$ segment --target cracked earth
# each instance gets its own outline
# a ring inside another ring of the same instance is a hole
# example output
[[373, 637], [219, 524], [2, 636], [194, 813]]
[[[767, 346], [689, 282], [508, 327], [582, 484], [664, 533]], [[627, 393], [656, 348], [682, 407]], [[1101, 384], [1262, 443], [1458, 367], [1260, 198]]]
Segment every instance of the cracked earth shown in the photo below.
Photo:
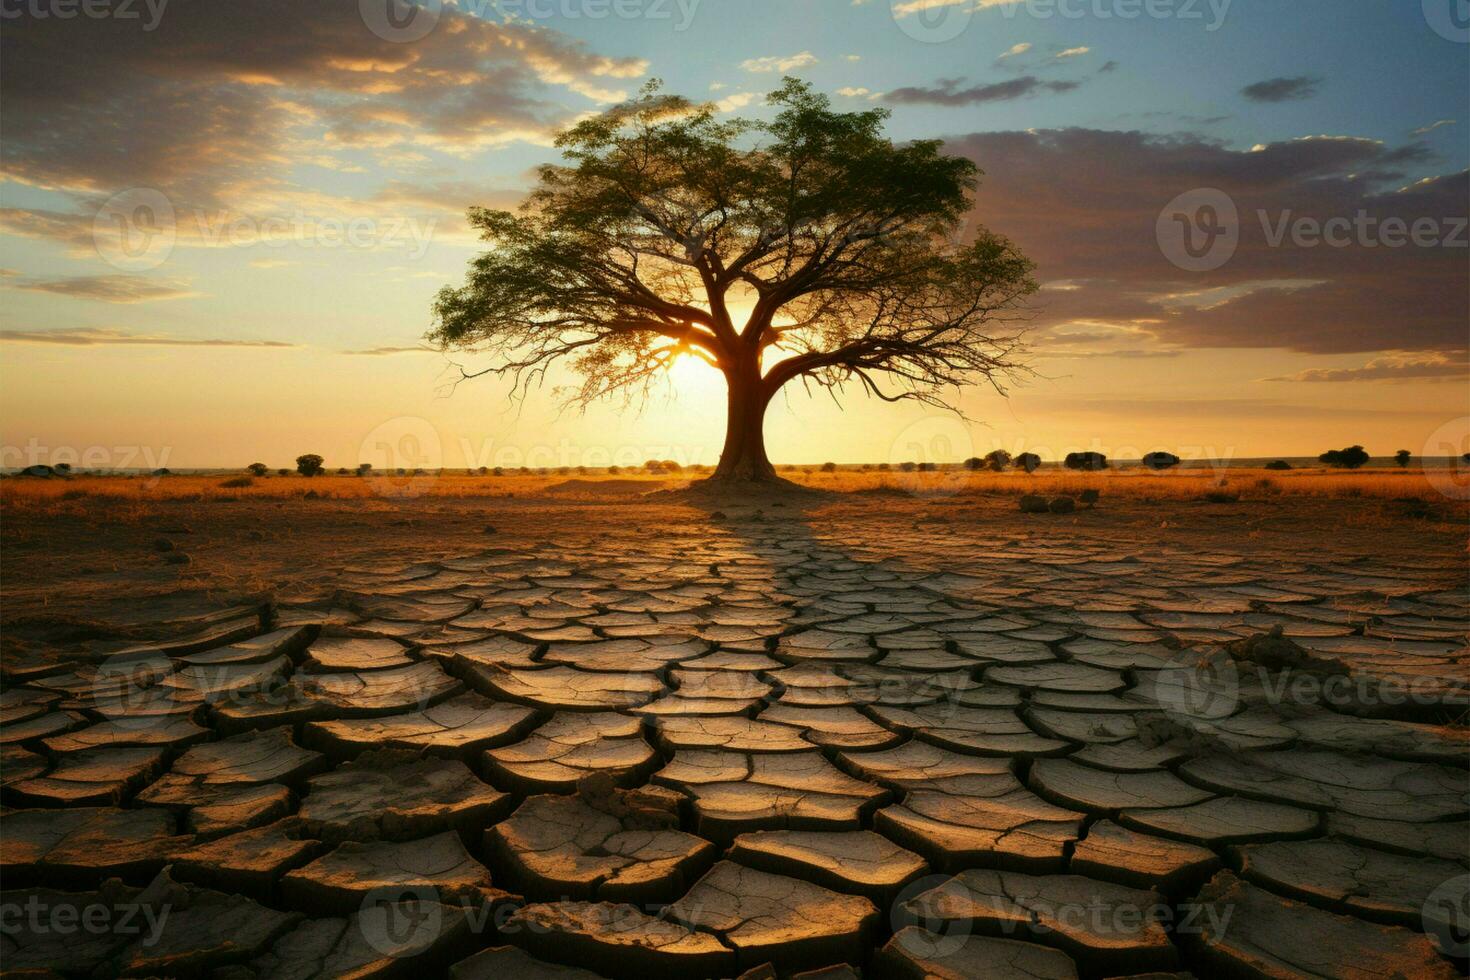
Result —
[[[41, 557], [8, 620], [0, 705], [2, 972], [19, 976], [377, 977], [1125, 977], [1459, 977], [1470, 917], [1470, 662], [1463, 543], [1452, 529], [1346, 530], [1331, 548], [1305, 526], [1234, 535], [1231, 521], [1184, 536], [1112, 518], [988, 515], [941, 501], [931, 506], [704, 513], [634, 505], [508, 509], [486, 535], [453, 510], [416, 517], [415, 538], [329, 521], [307, 574], [283, 553], [235, 554], [282, 587], [263, 593], [208, 580], [210, 548], [230, 549], [229, 533], [201, 528], [194, 545], [207, 571], [182, 584], [155, 572], [91, 586]], [[92, 930], [58, 928], [56, 908], [102, 909]], [[30, 540], [22, 527], [7, 556], [10, 599]], [[57, 554], [94, 563], [85, 543], [56, 539]]]

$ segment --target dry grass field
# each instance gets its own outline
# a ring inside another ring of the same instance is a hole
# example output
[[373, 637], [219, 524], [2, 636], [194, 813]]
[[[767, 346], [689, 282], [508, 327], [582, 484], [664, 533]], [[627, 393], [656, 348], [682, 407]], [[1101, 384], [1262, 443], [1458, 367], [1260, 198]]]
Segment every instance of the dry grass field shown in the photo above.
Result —
[[[642, 470], [577, 474], [576, 470], [478, 475], [458, 471], [416, 476], [375, 475], [269, 476], [194, 475], [80, 476], [63, 479], [4, 478], [0, 483], [0, 506], [7, 516], [82, 516], [100, 504], [107, 505], [115, 521], [139, 520], [166, 502], [220, 503], [304, 499], [374, 502], [383, 500], [506, 498], [632, 498], [661, 490], [678, 489], [702, 477], [699, 471], [652, 473]], [[1104, 497], [1147, 502], [1294, 497], [1404, 501], [1413, 498], [1435, 501], [1470, 499], [1470, 472], [1386, 467], [1350, 471], [1322, 468], [1275, 471], [1254, 468], [1149, 470], [1142, 467], [1121, 467], [1099, 472], [1075, 472], [1047, 466], [1034, 473], [975, 471], [953, 468], [927, 471], [846, 467], [829, 472], [813, 466], [782, 466], [780, 475], [800, 485], [840, 494], [901, 494], [924, 498], [1079, 494], [1094, 489]]]

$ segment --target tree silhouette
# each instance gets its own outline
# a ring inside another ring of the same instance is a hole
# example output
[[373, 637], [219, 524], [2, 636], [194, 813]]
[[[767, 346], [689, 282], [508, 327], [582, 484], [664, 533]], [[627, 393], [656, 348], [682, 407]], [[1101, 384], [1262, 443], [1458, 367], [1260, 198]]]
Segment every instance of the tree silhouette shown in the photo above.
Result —
[[776, 481], [766, 450], [762, 424], [768, 402], [794, 379], [834, 394], [852, 383], [885, 401], [908, 399], [950, 408], [956, 386], [985, 382], [1000, 390], [1021, 370], [1020, 303], [1035, 289], [1030, 262], [1007, 240], [982, 228], [966, 244], [955, 240], [980, 173], [970, 161], [941, 154], [938, 140], [896, 145], [881, 133], [886, 109], [842, 113], [804, 83], [790, 78], [768, 98], [777, 111], [772, 121], [718, 118], [716, 108], [661, 93], [653, 81], [634, 100], [573, 126], [556, 139], [567, 164], [541, 166], [537, 186], [517, 213], [473, 207], [468, 215], [491, 249], [473, 261], [464, 286], [440, 291], [428, 339], [440, 348], [488, 354], [492, 365], [473, 372], [460, 367], [460, 379], [491, 373], [511, 378], [513, 396], [545, 380], [551, 365], [565, 358], [583, 381], [562, 391], [580, 406], [607, 395], [644, 396], [678, 356], [699, 357], [722, 372], [728, 385], [726, 436], [714, 481]]
[[309, 477], [317, 475], [323, 472], [323, 457], [317, 454], [302, 454], [296, 458], [297, 471], [303, 476]]
[[1412, 453], [1406, 449], [1400, 449], [1395, 454], [1395, 459], [1398, 465], [1402, 468], [1407, 468], [1412, 458]]
[[1330, 450], [1318, 455], [1319, 462], [1332, 466], [1353, 469], [1359, 468], [1367, 463], [1370, 457], [1361, 445], [1355, 445], [1339, 450]]

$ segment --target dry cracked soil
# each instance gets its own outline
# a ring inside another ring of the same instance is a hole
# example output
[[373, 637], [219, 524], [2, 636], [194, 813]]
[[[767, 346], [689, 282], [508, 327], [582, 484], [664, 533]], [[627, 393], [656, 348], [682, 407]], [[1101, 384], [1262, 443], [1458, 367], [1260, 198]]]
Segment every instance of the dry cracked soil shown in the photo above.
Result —
[[[1470, 693], [1463, 527], [1374, 523], [1359, 502], [1296, 502], [1302, 514], [1121, 504], [1114, 514], [1022, 515], [995, 504], [877, 501], [708, 508], [669, 503], [401, 504], [367, 515], [326, 501], [309, 516], [268, 503], [224, 518], [185, 504], [138, 526], [55, 527], [38, 518], [7, 529], [0, 847], [0, 973], [23, 976], [596, 978], [823, 977], [1105, 978], [1134, 976], [1411, 978], [1460, 976], [1470, 942], [1470, 744], [1464, 716]], [[162, 534], [195, 556], [191, 567], [165, 566], [146, 546]]]

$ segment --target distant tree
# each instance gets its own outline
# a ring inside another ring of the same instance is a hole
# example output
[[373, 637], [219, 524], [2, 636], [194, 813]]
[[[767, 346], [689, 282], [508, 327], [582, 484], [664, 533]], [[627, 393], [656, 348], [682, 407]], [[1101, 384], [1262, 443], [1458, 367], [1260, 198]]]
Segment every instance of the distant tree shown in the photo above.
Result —
[[63, 476], [71, 474], [72, 468], [71, 464], [63, 462], [54, 464], [54, 470]]
[[676, 461], [672, 460], [664, 460], [660, 462], [662, 466], [667, 472], [676, 473], [680, 473], [683, 469], [682, 465]]
[[481, 465], [477, 469], [477, 473], [482, 476], [487, 475], [490, 471], [488, 466]]
[[570, 467], [565, 465], [557, 467], [557, 474], [565, 476], [570, 474]]
[[165, 476], [172, 475], [172, 471], [166, 467], [154, 469], [152, 476]]
[[1279, 471], [1290, 470], [1293, 468], [1291, 464], [1285, 460], [1279, 459], [1265, 464], [1264, 469], [1268, 470]]
[[349, 471], [344, 467], [340, 467], [336, 471], [337, 475], [348, 475]]
[[[585, 380], [571, 398], [582, 404], [612, 394], [644, 394], [679, 355], [698, 357], [723, 372], [727, 387], [726, 435], [714, 481], [768, 482], [776, 479], [761, 430], [768, 403], [787, 383], [800, 379], [834, 392], [850, 384], [889, 401], [909, 399], [944, 408], [953, 386], [984, 383], [1004, 393], [1006, 380], [1024, 370], [1017, 321], [1023, 300], [1036, 289], [1031, 264], [1008, 240], [973, 224], [972, 195], [980, 171], [969, 159], [944, 153], [939, 140], [892, 141], [883, 131], [887, 109], [836, 112], [827, 97], [797, 79], [789, 79], [767, 99], [774, 111], [762, 119], [730, 119], [713, 104], [695, 104], [647, 85], [638, 97], [574, 125], [556, 138], [567, 164], [540, 167], [536, 186], [519, 213], [473, 208], [468, 218], [492, 247], [473, 263], [464, 286], [439, 292], [429, 341], [443, 350], [479, 350], [495, 359], [485, 371], [512, 377], [517, 386], [538, 382], [563, 357]], [[787, 356], [762, 356], [775, 347]]]
[[821, 471], [825, 473], [831, 473], [835, 472], [837, 468], [835, 463], [830, 461], [822, 464]]
[[356, 471], [359, 476], [366, 476], [370, 474], [373, 468], [370, 463], [359, 463], [357, 467]]
[[1019, 456], [1015, 457], [1015, 465], [1029, 474], [1035, 471], [1041, 464], [1041, 459], [1037, 454], [1028, 452], [1017, 455]]
[[984, 467], [984, 461], [977, 457], [970, 457], [965, 460], [963, 464], [966, 470], [976, 471]]
[[617, 465], [610, 465], [607, 469], [607, 473], [610, 475], [619, 475], [622, 469]]
[[984, 463], [987, 468], [995, 472], [1002, 472], [1012, 464], [1012, 457], [1008, 452], [1002, 449], [996, 449], [987, 454], [984, 458]]
[[303, 476], [310, 477], [323, 473], [323, 457], [317, 454], [308, 453], [296, 457], [296, 469]]
[[499, 466], [495, 466], [491, 471], [492, 475], [496, 477], [503, 477], [505, 472], [503, 467]]
[[878, 463], [878, 470], [881, 472], [886, 472], [891, 469], [890, 464], [886, 462]]
[[1330, 450], [1319, 455], [1318, 460], [1327, 465], [1341, 468], [1354, 469], [1361, 467], [1369, 461], [1370, 457], [1361, 445], [1355, 445], [1339, 450]]
[[286, 468], [279, 468], [276, 473], [280, 476], [285, 476], [289, 475], [291, 471]]
[[917, 468], [917, 464], [913, 462], [904, 462], [900, 464], [900, 469], [904, 472], [912, 472]]
[[1401, 449], [1396, 452], [1395, 459], [1398, 465], [1402, 468], [1408, 467], [1412, 457], [1412, 453], [1406, 449]]
[[1096, 452], [1071, 452], [1064, 458], [1064, 465], [1067, 469], [1094, 471], [1108, 468], [1108, 461], [1106, 455]]
[[263, 477], [267, 475], [269, 471], [269, 467], [265, 464], [261, 462], [255, 462], [250, 464], [246, 468], [251, 475], [259, 477]]
[[933, 472], [936, 468], [936, 464], [932, 462], [926, 461], [918, 464], [918, 469], [922, 472]]
[[1143, 465], [1151, 469], [1158, 470], [1173, 468], [1181, 462], [1180, 457], [1171, 453], [1160, 451], [1144, 454], [1141, 461]]

